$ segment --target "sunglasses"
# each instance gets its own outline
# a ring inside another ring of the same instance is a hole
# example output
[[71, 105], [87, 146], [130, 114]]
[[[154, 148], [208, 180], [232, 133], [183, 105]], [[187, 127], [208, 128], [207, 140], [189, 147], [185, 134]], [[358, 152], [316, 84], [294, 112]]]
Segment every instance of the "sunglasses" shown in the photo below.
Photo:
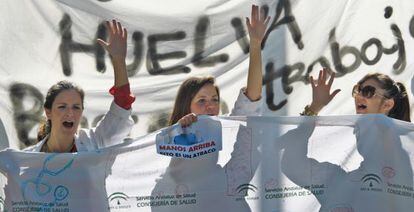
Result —
[[359, 85], [355, 85], [353, 88], [352, 92], [352, 96], [354, 97], [359, 94], [365, 98], [369, 99], [375, 96], [379, 96], [385, 98], [389, 98], [384, 95], [377, 92], [376, 93], [376, 88], [372, 86], [368, 85], [364, 87], [362, 87]]

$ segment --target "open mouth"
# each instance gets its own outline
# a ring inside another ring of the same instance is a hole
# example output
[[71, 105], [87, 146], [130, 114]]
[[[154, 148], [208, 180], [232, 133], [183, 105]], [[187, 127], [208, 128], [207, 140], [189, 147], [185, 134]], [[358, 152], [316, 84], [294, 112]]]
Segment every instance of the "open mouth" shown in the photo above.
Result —
[[363, 110], [367, 108], [367, 106], [363, 104], [357, 104], [357, 109], [359, 110]]
[[72, 128], [74, 124], [74, 122], [68, 121], [64, 121], [63, 124], [64, 127], [68, 128]]

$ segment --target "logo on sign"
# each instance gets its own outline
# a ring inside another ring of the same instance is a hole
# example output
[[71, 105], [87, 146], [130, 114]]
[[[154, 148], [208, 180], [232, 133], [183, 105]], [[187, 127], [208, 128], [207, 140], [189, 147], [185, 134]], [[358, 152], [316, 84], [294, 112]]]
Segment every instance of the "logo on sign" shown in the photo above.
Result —
[[371, 188], [375, 186], [376, 185], [380, 185], [382, 184], [382, 180], [381, 179], [378, 175], [374, 174], [368, 174], [364, 176], [361, 179], [361, 180], [364, 184], [369, 186]]
[[66, 199], [69, 194], [69, 189], [64, 186], [61, 185], [57, 186], [54, 192], [54, 194], [55, 200], [60, 201], [64, 200], [65, 199]]
[[242, 194], [246, 195], [249, 190], [253, 192], [256, 192], [257, 191], [257, 187], [255, 185], [251, 184], [242, 184], [238, 186], [236, 190], [237, 190], [237, 193], [241, 194], [239, 193], [245, 192]]
[[120, 205], [122, 201], [127, 201], [127, 200], [129, 197], [125, 194], [121, 192], [114, 192], [116, 193], [112, 193], [108, 198], [110, 202], [111, 202], [115, 201], [117, 205]]
[[394, 177], [396, 173], [395, 174], [395, 170], [391, 167], [384, 167], [382, 170], [382, 175], [386, 178], [390, 179]]
[[63, 162], [63, 164], [55, 162], [55, 160], [60, 161], [56, 158], [60, 154], [51, 154], [44, 159], [43, 165], [38, 175], [23, 182], [22, 185], [22, 190], [23, 198], [27, 200], [27, 196], [35, 195], [40, 198], [53, 194], [54, 198], [54, 201], [60, 201], [64, 200], [68, 197], [69, 193], [69, 189], [63, 185], [59, 185], [55, 186], [48, 181], [53, 178], [57, 178], [62, 175], [70, 169], [74, 161], [73, 157], [66, 158], [66, 161]]

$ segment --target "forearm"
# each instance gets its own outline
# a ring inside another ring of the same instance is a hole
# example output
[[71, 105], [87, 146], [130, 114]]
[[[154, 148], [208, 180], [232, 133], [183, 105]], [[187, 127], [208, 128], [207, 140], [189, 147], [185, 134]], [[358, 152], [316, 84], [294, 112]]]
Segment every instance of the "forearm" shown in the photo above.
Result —
[[255, 101], [261, 98], [262, 88], [262, 68], [261, 47], [261, 43], [257, 41], [251, 39], [250, 44], [250, 49], [249, 66], [247, 82], [246, 96], [252, 101]]
[[119, 57], [111, 57], [111, 61], [114, 69], [114, 86], [116, 87], [120, 87], [129, 83], [127, 74], [126, 67], [125, 58]]

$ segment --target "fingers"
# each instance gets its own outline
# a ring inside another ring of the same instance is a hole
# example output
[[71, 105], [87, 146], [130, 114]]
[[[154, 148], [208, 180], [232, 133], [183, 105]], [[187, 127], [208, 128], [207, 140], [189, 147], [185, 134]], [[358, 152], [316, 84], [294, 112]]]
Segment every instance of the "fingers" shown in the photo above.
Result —
[[263, 23], [264, 22], [266, 17], [265, 16], [265, 12], [264, 7], [261, 7], [260, 10], [258, 17], [259, 15], [259, 19], [258, 20]]
[[330, 96], [330, 100], [328, 101], [330, 101], [342, 90], [338, 89], [334, 91]]
[[258, 6], [256, 5], [252, 5], [251, 15], [252, 21], [253, 22], [255, 23], [258, 19]]
[[117, 35], [121, 35], [122, 37], [126, 37], [126, 29], [122, 27], [122, 24], [114, 19], [111, 21], [106, 21], [106, 25], [107, 29], [109, 32], [110, 36]]
[[123, 31], [122, 26], [120, 22], [115, 22], [117, 23], [116, 27], [117, 25], [117, 34], [121, 34], [122, 36]]
[[330, 88], [331, 86], [332, 85], [334, 80], [335, 74], [333, 71], [329, 80], [328, 85]]
[[97, 39], [97, 41], [102, 47], [106, 49], [109, 44], [105, 41], [101, 39]]
[[194, 113], [190, 113], [183, 117], [178, 121], [181, 126], [183, 127], [187, 127], [191, 125], [193, 123], [197, 121], [197, 117]]
[[325, 81], [322, 81], [322, 77], [323, 73], [321, 69], [319, 72], [318, 79], [318, 85], [323, 85], [321, 84]]
[[260, 8], [260, 12], [259, 10], [259, 6], [255, 5], [252, 5], [251, 14], [251, 21], [250, 23], [254, 25], [255, 24], [258, 22], [262, 23], [266, 26], [270, 20], [270, 16], [267, 16], [263, 6]]
[[270, 18], [272, 17], [268, 16], [267, 17], [265, 21], [264, 20], [264, 24], [267, 28], [268, 23], [270, 22]]
[[252, 27], [250, 21], [250, 20], [247, 16], [246, 18], [246, 24], [249, 32], [250, 32]]
[[327, 78], [327, 69], [325, 68], [323, 68], [322, 73], [322, 82], [325, 83]]
[[112, 22], [108, 21], [106, 21], [106, 25], [107, 29], [108, 30], [110, 35], [115, 34], [115, 29], [113, 23], [114, 19]]
[[123, 28], [123, 34], [122, 36], [125, 40], [128, 36], [127, 35], [127, 31], [126, 28]]
[[310, 84], [311, 82], [312, 89], [315, 89], [316, 86], [314, 80], [312, 76], [309, 77]]
[[[332, 85], [335, 77], [335, 72], [329, 71], [329, 69], [327, 68], [323, 68], [323, 69], [319, 71], [318, 80], [317, 79], [318, 85], [325, 85], [329, 87]], [[331, 75], [327, 84], [326, 85], [326, 81], [329, 75], [329, 73], [331, 73], [330, 76]]]

